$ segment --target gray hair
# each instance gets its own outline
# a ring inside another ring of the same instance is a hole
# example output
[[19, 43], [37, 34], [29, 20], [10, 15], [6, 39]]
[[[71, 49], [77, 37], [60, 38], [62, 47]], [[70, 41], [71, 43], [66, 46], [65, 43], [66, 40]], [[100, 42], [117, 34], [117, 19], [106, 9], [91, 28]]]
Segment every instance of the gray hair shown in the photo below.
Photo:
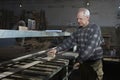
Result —
[[90, 16], [90, 11], [88, 9], [84, 8], [79, 8], [78, 13], [80, 12], [84, 12], [85, 17], [86, 16]]

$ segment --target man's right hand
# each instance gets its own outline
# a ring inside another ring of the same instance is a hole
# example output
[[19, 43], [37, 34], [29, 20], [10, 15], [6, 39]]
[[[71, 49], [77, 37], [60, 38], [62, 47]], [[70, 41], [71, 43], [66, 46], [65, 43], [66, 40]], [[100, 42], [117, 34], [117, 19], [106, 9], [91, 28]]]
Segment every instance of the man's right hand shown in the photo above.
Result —
[[55, 55], [57, 52], [58, 51], [54, 48], [50, 49], [47, 53], [47, 56], [51, 57], [55, 57], [57, 55]]
[[73, 69], [79, 69], [80, 65], [80, 63], [78, 62], [74, 64]]

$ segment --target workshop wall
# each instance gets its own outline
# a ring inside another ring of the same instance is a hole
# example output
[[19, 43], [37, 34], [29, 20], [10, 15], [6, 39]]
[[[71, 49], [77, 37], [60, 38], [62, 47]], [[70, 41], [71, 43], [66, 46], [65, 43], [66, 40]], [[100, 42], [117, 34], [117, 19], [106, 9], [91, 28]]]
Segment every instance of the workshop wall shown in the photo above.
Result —
[[[13, 10], [16, 15], [19, 15], [23, 9], [31, 11], [36, 11], [40, 12], [41, 9], [44, 9], [46, 13], [46, 17], [47, 19], [48, 25], [71, 26], [77, 26], [76, 19], [76, 13], [79, 7], [88, 7], [86, 8], [90, 9], [91, 13], [91, 21], [95, 22], [96, 23], [101, 26], [112, 26], [112, 27], [119, 23], [120, 20], [119, 20], [117, 15], [119, 10], [119, 0], [90, 0], [92, 1], [86, 0], [87, 1], [83, 0], [66, 0], [68, 1], [60, 0], [48, 0], [50, 1], [42, 0], [5, 0], [0, 2], [1, 6], [0, 8], [9, 9], [9, 10]], [[88, 2], [89, 4], [89, 5], [87, 4]]]

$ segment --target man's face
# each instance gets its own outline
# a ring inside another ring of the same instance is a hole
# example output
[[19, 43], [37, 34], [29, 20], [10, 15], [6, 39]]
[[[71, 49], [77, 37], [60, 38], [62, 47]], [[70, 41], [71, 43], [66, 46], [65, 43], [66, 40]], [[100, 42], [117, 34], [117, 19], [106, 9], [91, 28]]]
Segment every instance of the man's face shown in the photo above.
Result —
[[83, 26], [83, 27], [87, 25], [89, 21], [89, 17], [84, 15], [84, 13], [82, 12], [78, 12], [77, 17], [77, 21], [79, 25], [79, 26]]

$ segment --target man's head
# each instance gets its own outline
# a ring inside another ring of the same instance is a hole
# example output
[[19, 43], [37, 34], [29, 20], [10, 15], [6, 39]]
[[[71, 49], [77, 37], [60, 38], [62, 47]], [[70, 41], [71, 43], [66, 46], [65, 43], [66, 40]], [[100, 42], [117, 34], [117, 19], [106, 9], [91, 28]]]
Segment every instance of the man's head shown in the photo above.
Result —
[[77, 21], [79, 25], [84, 27], [88, 25], [89, 24], [90, 12], [88, 9], [84, 8], [79, 8], [77, 15]]

